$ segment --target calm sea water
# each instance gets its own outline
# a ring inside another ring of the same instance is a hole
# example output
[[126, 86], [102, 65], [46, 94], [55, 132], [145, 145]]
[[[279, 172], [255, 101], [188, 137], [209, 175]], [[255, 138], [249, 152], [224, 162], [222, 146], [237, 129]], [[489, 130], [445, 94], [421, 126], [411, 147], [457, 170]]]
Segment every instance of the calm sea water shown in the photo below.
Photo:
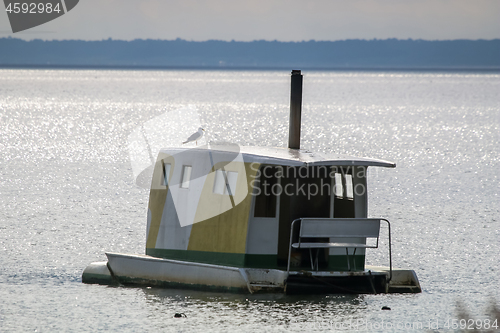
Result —
[[[105, 252], [144, 253], [148, 191], [135, 186], [127, 146], [127, 137], [133, 129], [156, 116], [188, 106], [195, 107], [211, 141], [228, 141], [242, 145], [287, 146], [289, 101], [289, 72], [264, 71], [163, 71], [47, 70], [1, 70], [0, 75], [0, 331], [73, 332], [77, 331], [164, 332], [234, 332], [345, 331], [356, 328], [366, 331], [448, 331], [447, 320], [458, 319], [458, 301], [473, 319], [486, 320], [492, 303], [500, 304], [500, 185], [500, 74], [494, 73], [304, 72], [302, 147], [312, 150], [386, 159], [397, 163], [397, 169], [371, 169], [369, 184], [369, 216], [387, 218], [392, 222], [393, 264], [398, 267], [414, 269], [424, 291], [414, 295], [328, 295], [324, 296], [242, 295], [148, 288], [114, 287], [81, 284], [81, 273], [90, 262], [106, 261]], [[384, 249], [368, 253], [369, 263], [387, 265]], [[173, 318], [178, 311], [186, 314], [187, 318]], [[381, 306], [389, 306], [392, 311], [382, 311]]]

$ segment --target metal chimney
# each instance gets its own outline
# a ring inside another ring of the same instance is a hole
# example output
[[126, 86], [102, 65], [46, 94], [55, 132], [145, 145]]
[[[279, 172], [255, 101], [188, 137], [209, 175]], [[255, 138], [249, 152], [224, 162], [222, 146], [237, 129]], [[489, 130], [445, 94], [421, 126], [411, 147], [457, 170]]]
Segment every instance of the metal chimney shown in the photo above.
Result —
[[301, 120], [302, 91], [303, 77], [300, 70], [292, 70], [291, 75], [291, 88], [290, 111], [289, 134], [289, 142], [288, 147], [292, 149], [300, 149], [300, 142]]

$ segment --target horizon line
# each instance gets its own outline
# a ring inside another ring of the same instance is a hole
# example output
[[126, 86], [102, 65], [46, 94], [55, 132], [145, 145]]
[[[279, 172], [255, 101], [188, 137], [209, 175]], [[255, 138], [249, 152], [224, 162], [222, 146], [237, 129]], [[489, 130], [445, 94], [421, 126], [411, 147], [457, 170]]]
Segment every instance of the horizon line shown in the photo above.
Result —
[[5, 39], [9, 39], [20, 40], [26, 42], [40, 41], [49, 42], [67, 42], [71, 41], [92, 42], [107, 42], [111, 41], [122, 42], [147, 41], [178, 42], [199, 43], [212, 42], [235, 43], [253, 43], [257, 42], [280, 43], [329, 43], [353, 41], [376, 42], [381, 41], [428, 42], [442, 42], [465, 41], [488, 41], [486, 42], [500, 41], [500, 37], [492, 39], [417, 39], [409, 38], [405, 39], [391, 38], [379, 39], [381, 38], [363, 39], [357, 38], [333, 40], [315, 40], [315, 39], [296, 41], [289, 41], [257, 39], [251, 41], [225, 40], [220, 39], [196, 40], [188, 40], [180, 38], [172, 39], [164, 39], [138, 38], [129, 40], [123, 39], [114, 39], [110, 37], [106, 39], [84, 40], [86, 39], [46, 39], [36, 38], [28, 40], [15, 37], [9, 36], [7, 37], [0, 37], [0, 40]]
[[[274, 71], [289, 70], [290, 67], [268, 66], [257, 66], [253, 67], [249, 66], [150, 66], [146, 65], [142, 66], [138, 65], [75, 65], [53, 64], [0, 64], [0, 69], [42, 69], [65, 70], [163, 70], [189, 70], [222, 71]], [[336, 71], [343, 72], [347, 71], [364, 72], [379, 72], [383, 71], [392, 72], [461, 72], [459, 73], [470, 72], [495, 73], [500, 72], [500, 66], [488, 66], [440, 67], [425, 66], [419, 67], [403, 66], [399, 67], [395, 66], [351, 67], [319, 67], [295, 66], [308, 71]]]

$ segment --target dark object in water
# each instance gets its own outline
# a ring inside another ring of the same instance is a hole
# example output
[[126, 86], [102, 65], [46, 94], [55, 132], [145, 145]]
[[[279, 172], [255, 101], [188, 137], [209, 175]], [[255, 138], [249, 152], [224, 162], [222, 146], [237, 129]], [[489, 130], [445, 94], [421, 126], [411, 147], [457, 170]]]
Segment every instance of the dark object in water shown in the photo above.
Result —
[[380, 309], [385, 310], [391, 310], [391, 308], [387, 306], [384, 306]]
[[187, 316], [183, 313], [175, 313], [174, 317], [177, 318], [183, 318], [181, 317], [187, 318]]

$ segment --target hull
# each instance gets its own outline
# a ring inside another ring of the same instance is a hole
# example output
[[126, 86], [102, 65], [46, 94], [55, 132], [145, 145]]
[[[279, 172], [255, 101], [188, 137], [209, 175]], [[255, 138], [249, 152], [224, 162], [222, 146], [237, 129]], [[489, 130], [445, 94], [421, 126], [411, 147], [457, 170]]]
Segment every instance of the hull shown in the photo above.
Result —
[[139, 255], [112, 253], [106, 253], [109, 262], [95, 263], [88, 266], [83, 273], [82, 279], [84, 283], [139, 285], [231, 292], [242, 293], [281, 293], [294, 294], [313, 293], [317, 294], [338, 293], [353, 293], [357, 294], [372, 293], [406, 293], [421, 292], [420, 286], [413, 271], [393, 269], [393, 279], [388, 284], [389, 274], [388, 267], [368, 267], [366, 271], [356, 272], [337, 272], [293, 271], [288, 274], [285, 270], [249, 268], [242, 268], [166, 259], [153, 257], [146, 255]]
[[250, 293], [258, 291], [275, 291], [279, 292], [284, 290], [286, 276], [286, 272], [269, 269], [250, 269], [183, 261], [158, 258], [145, 255], [134, 255], [111, 253], [106, 253], [109, 261], [108, 266], [113, 276], [122, 284], [131, 284], [152, 285], [166, 287], [179, 287], [183, 288]]
[[384, 272], [361, 271], [363, 272], [317, 272], [315, 275], [311, 272], [298, 272], [298, 274], [290, 274], [287, 281], [287, 294], [368, 294], [387, 293], [387, 289], [388, 275]]

